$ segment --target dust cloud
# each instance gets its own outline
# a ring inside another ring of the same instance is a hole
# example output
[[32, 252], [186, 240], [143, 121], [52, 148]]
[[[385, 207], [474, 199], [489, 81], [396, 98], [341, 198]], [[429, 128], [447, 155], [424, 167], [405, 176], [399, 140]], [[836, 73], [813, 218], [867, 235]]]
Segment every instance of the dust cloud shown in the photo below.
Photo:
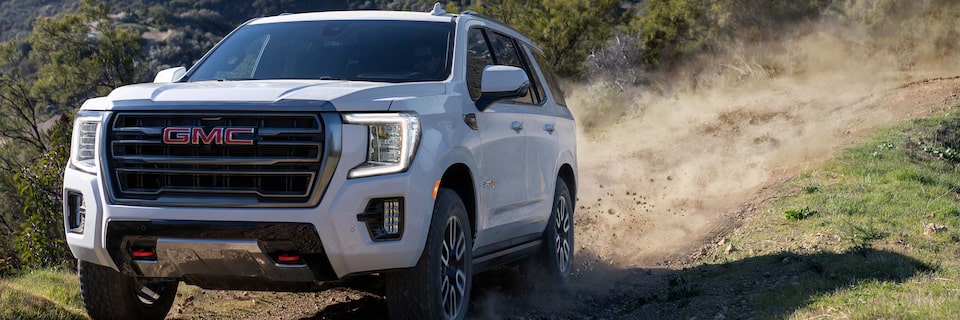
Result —
[[[578, 197], [576, 212], [576, 255], [574, 297], [554, 290], [529, 289], [512, 285], [521, 282], [513, 269], [497, 270], [478, 275], [473, 295], [474, 317], [494, 319], [522, 315], [526, 318], [541, 318], [545, 312], [559, 318], [621, 318], [604, 312], [617, 304], [613, 282], [632, 276], [627, 282], [632, 286], [657, 285], [659, 271], [681, 268], [687, 260], [754, 213], [788, 179], [827, 160], [841, 148], [871, 134], [874, 129], [960, 105], [960, 45], [959, 3], [934, 10], [946, 11], [932, 20], [916, 19], [916, 13], [930, 10], [896, 8], [896, 17], [889, 16], [879, 4], [897, 1], [848, 0], [847, 21], [828, 16], [791, 27], [772, 43], [732, 43], [721, 52], [690, 60], [673, 70], [651, 76], [652, 81], [642, 86], [626, 86], [600, 80], [566, 86], [567, 100], [578, 121]], [[345, 306], [362, 310], [386, 307], [378, 293], [343, 294], [331, 290], [308, 299], [287, 299], [283, 301], [307, 301], [299, 309], [331, 311], [327, 307], [345, 299], [357, 302]], [[898, 1], [921, 6], [936, 6], [953, 0]], [[227, 291], [204, 295], [216, 299], [235, 295]]]
[[[586, 278], [599, 269], [653, 268], [672, 265], [689, 257], [735, 226], [789, 178], [830, 158], [841, 148], [857, 141], [877, 128], [956, 105], [960, 59], [950, 50], [937, 50], [943, 37], [917, 37], [871, 32], [852, 23], [843, 24], [826, 18], [799, 25], [789, 31], [790, 36], [772, 43], [746, 45], [733, 43], [726, 53], [688, 62], [667, 75], [671, 86], [655, 85], [619, 88], [615, 84], [599, 81], [571, 85], [567, 90], [568, 102], [578, 120], [579, 191], [576, 211], [578, 275]], [[934, 23], [916, 27], [923, 33], [956, 34], [957, 26]]]

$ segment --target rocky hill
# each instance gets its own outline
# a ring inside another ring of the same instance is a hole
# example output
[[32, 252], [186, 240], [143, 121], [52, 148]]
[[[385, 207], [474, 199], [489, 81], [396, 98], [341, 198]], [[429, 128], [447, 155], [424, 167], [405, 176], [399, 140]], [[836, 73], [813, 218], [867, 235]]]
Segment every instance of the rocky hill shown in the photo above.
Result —
[[[434, 2], [427, 0], [326, 0], [322, 1], [304, 0], [202, 0], [198, 1], [184, 0], [107, 0], [115, 19], [138, 28], [143, 32], [151, 68], [182, 65], [188, 66], [224, 35], [237, 25], [255, 17], [273, 15], [287, 12], [291, 13], [317, 11], [369, 9], [412, 10], [427, 10]], [[78, 0], [0, 0], [0, 10], [4, 17], [0, 22], [0, 41], [24, 41], [29, 34], [37, 18], [55, 16], [62, 13], [76, 11], [79, 6]], [[467, 6], [471, 1], [459, 1], [462, 5]]]

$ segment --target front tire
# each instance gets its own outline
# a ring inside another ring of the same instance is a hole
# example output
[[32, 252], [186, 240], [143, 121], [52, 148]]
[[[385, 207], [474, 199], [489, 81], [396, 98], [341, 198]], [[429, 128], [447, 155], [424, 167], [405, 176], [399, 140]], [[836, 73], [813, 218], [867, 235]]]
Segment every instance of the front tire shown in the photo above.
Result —
[[89, 316], [93, 319], [163, 319], [170, 309], [174, 301], [179, 281], [151, 281], [126, 275], [107, 267], [87, 262], [80, 261], [78, 267], [81, 296]]
[[439, 188], [426, 244], [417, 265], [413, 268], [392, 273], [386, 276], [386, 292], [388, 308], [392, 319], [464, 319], [468, 309], [472, 284], [472, 237], [471, 228], [466, 209], [459, 195], [451, 189]]
[[535, 285], [545, 284], [549, 286], [562, 286], [568, 283], [573, 270], [574, 232], [574, 203], [569, 189], [563, 180], [557, 179], [552, 209], [547, 226], [542, 236], [542, 244], [540, 250], [533, 256], [529, 258], [521, 265], [521, 269], [527, 279], [532, 281]]

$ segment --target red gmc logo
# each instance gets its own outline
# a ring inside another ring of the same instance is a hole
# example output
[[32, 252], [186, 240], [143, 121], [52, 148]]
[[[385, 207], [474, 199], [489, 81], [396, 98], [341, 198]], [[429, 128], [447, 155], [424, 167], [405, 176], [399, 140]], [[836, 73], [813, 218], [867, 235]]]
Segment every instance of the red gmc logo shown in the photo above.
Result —
[[205, 132], [203, 128], [197, 127], [168, 127], [163, 129], [163, 136], [162, 140], [164, 144], [213, 144], [236, 145], [253, 145], [253, 139], [247, 139], [237, 138], [236, 135], [241, 134], [254, 134], [255, 128], [240, 128], [218, 127], [212, 128], [209, 132]]

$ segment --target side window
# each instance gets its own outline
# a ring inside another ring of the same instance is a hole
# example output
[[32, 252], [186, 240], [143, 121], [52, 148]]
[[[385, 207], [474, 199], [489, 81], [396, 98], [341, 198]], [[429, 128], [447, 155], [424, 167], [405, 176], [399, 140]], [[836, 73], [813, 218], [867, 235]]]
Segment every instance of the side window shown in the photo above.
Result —
[[481, 78], [483, 70], [486, 66], [495, 64], [486, 39], [483, 29], [474, 28], [469, 30], [468, 34], [467, 53], [467, 61], [466, 82], [471, 99], [475, 101], [478, 99], [481, 93]]
[[[506, 65], [520, 68], [524, 68], [531, 82], [533, 85], [533, 80], [529, 68], [525, 68], [517, 47], [516, 46], [514, 40], [504, 35], [492, 31], [490, 39], [498, 65]], [[517, 98], [513, 100], [514, 102], [531, 104], [535, 104], [537, 98], [533, 90], [526, 96]]]
[[534, 56], [538, 64], [546, 79], [547, 85], [555, 102], [559, 105], [566, 106], [563, 92], [559, 86], [558, 81], [552, 67], [542, 53], [534, 51]]
[[500, 65], [512, 66], [522, 68], [523, 66], [520, 57], [512, 39], [508, 37], [492, 31], [490, 38], [494, 51], [497, 62]]
[[526, 45], [522, 46], [524, 53], [523, 57], [527, 66], [526, 70], [531, 83], [531, 93], [537, 104], [541, 103], [546, 99], [543, 88], [543, 79], [536, 70], [544, 68], [538, 64], [540, 63], [534, 63], [532, 56], [533, 49]]

